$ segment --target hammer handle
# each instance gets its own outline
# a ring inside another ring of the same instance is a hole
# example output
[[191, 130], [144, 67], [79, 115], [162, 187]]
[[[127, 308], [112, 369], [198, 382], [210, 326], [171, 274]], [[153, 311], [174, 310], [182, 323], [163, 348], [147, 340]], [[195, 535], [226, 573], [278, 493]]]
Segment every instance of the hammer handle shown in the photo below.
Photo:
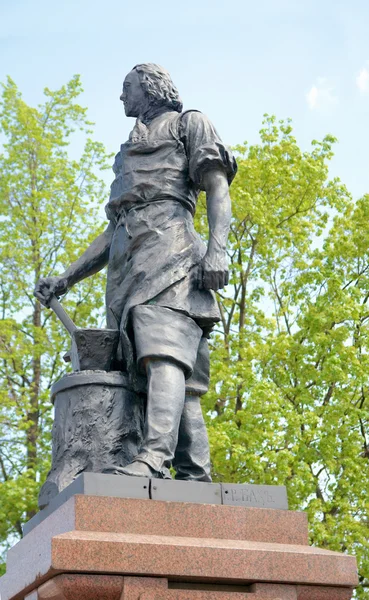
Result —
[[55, 296], [52, 296], [51, 301], [50, 299], [49, 307], [54, 311], [57, 316], [72, 337], [74, 332], [78, 329], [63, 307]]

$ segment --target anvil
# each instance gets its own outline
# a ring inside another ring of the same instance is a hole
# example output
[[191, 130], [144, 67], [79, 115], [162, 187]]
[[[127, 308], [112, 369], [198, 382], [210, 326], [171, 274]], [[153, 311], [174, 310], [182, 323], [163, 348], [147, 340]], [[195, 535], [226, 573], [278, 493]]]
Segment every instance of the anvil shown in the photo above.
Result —
[[71, 360], [73, 371], [91, 370], [99, 370], [110, 371], [113, 360], [115, 356], [119, 340], [119, 331], [112, 329], [84, 328], [78, 328], [55, 296], [53, 296], [50, 301], [49, 306], [55, 313], [70, 335], [72, 342], [71, 351], [64, 356], [67, 363]]

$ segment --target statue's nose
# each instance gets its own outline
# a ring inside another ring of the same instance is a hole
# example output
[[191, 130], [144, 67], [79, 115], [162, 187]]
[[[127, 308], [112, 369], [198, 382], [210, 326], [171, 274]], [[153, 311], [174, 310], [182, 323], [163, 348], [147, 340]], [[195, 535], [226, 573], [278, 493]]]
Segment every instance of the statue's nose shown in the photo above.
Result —
[[124, 92], [122, 92], [122, 94], [120, 95], [120, 99], [123, 103], [125, 97]]

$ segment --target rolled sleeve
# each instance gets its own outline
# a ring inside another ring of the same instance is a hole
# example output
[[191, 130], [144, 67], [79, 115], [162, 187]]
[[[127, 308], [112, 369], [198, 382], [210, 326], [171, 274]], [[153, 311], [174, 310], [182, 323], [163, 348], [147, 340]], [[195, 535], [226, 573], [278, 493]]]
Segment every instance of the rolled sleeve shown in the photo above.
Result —
[[237, 171], [237, 165], [234, 157], [230, 149], [222, 141], [213, 125], [205, 115], [198, 111], [188, 111], [182, 115], [180, 135], [185, 146], [186, 152], [189, 162], [189, 174], [190, 178], [199, 189], [203, 190], [203, 176], [205, 172], [211, 169], [222, 168], [225, 172], [230, 185]]

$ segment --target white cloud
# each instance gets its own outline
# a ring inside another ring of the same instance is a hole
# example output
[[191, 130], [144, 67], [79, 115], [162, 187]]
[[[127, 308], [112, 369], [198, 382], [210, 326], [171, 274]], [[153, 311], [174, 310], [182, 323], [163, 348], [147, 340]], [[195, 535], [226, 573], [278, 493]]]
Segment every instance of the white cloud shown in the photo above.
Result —
[[369, 71], [367, 67], [363, 67], [360, 71], [360, 72], [356, 79], [356, 84], [359, 89], [362, 93], [365, 93], [369, 91]]
[[338, 103], [338, 97], [336, 96], [334, 88], [330, 86], [326, 78], [318, 78], [317, 83], [312, 86], [309, 91], [306, 95], [306, 99], [309, 107], [312, 110], [317, 110], [326, 111], [328, 110]]
[[314, 109], [317, 107], [318, 95], [319, 94], [318, 89], [316, 86], [312, 86], [310, 90], [306, 96], [307, 101], [310, 109]]

